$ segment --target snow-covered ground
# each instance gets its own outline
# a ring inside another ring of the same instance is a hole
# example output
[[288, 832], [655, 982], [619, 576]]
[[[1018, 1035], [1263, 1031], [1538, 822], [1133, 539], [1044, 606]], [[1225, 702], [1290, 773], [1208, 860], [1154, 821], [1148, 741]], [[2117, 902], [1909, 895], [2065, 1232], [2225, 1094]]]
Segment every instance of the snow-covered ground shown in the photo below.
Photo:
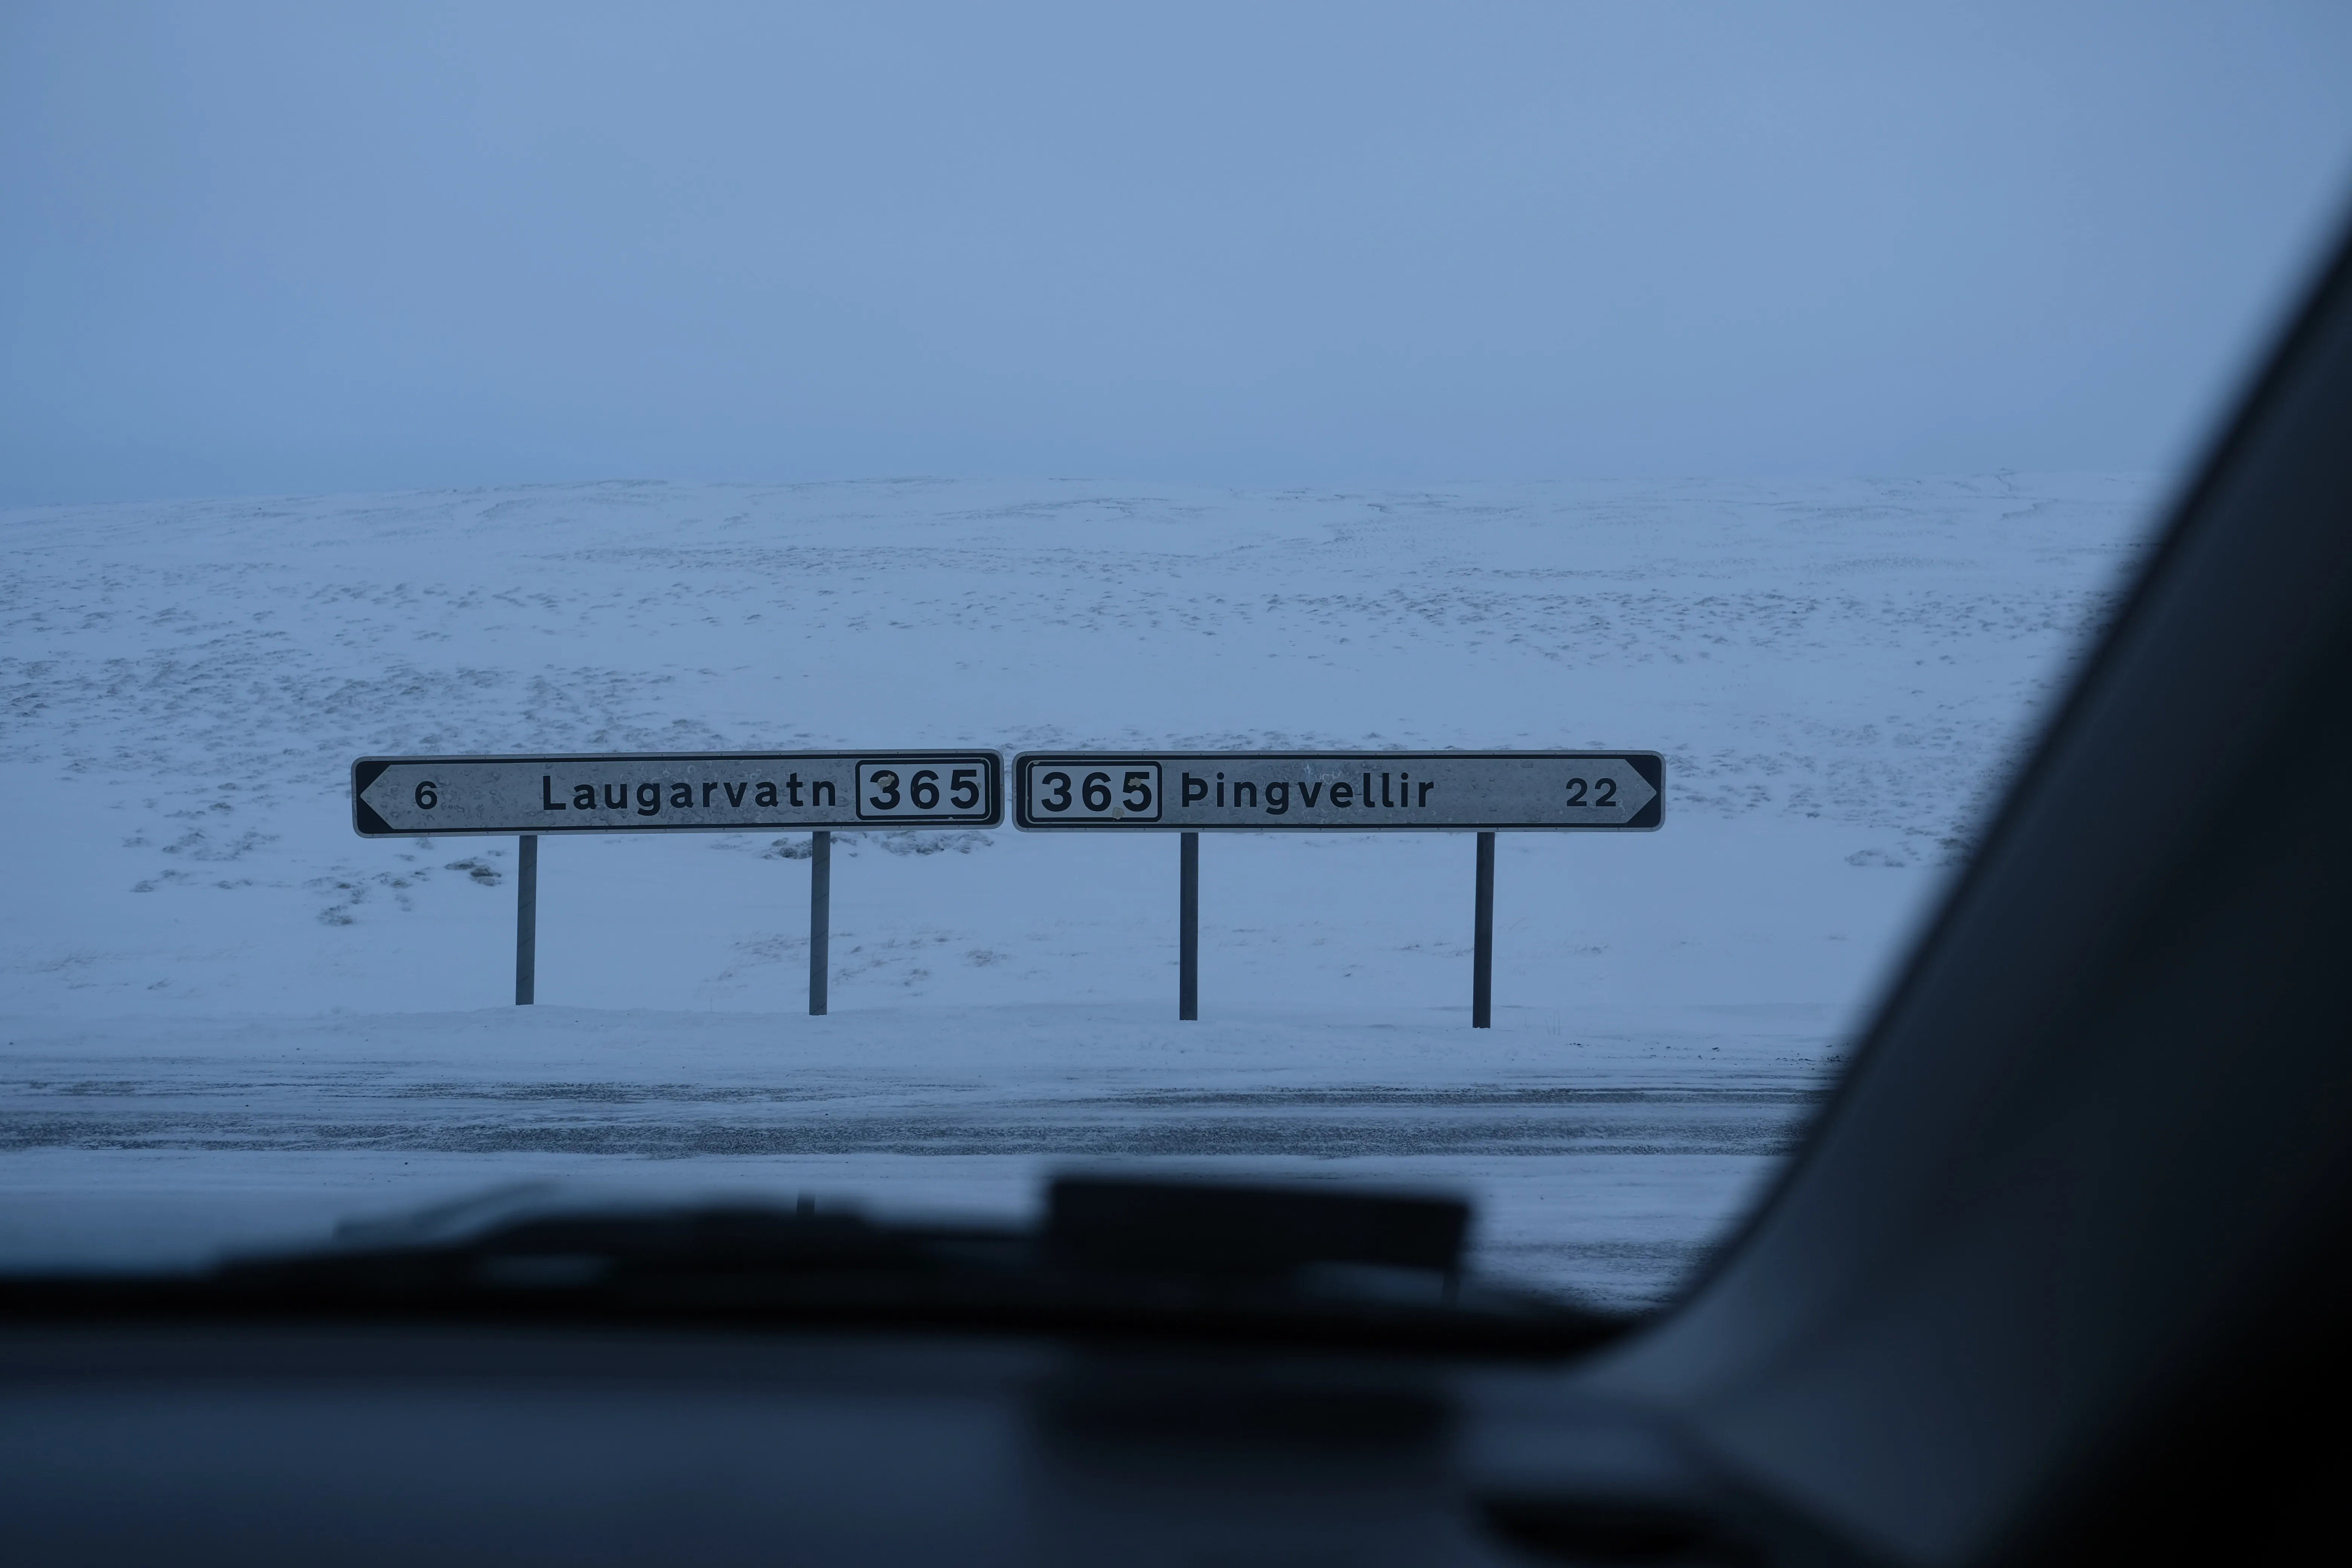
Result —
[[[1477, 486], [1427, 492], [1254, 492], [924, 479], [787, 488], [616, 484], [2, 511], [0, 788], [12, 825], [0, 929], [0, 1252], [24, 1259], [191, 1256], [217, 1245], [320, 1233], [334, 1219], [539, 1175], [837, 1194], [924, 1209], [1015, 1210], [1047, 1167], [1120, 1159], [1454, 1185], [1481, 1198], [1487, 1264], [1617, 1301], [1654, 1299], [1768, 1178], [2014, 750], [2137, 557], [2158, 488], [2129, 478], [2009, 476], [1894, 481]], [[844, 836], [835, 855], [832, 1016], [805, 1017], [805, 838], [729, 834], [542, 841], [538, 1009], [511, 1009], [511, 840], [360, 841], [350, 832], [345, 770], [360, 753], [1098, 744], [1181, 747], [1642, 747], [1668, 754], [1666, 826], [1658, 834], [1507, 836], [1499, 855], [1496, 1028], [1467, 1029], [1471, 847], [1466, 837], [1225, 835], [1203, 845], [1203, 1022], [1175, 1024], [1173, 839], [972, 834]]]

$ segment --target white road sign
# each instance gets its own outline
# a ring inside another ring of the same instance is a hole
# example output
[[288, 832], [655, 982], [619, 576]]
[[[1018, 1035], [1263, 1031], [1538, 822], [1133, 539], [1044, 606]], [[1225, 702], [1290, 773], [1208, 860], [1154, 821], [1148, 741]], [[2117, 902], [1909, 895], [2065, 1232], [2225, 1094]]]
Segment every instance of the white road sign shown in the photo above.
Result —
[[362, 837], [431, 835], [998, 826], [1003, 818], [1002, 762], [988, 752], [704, 753], [517, 757], [362, 758], [352, 765], [354, 828]]
[[1663, 814], [1663, 759], [1655, 752], [1108, 752], [1019, 754], [1013, 761], [1014, 822], [1022, 829], [1300, 830], [1648, 830], [1659, 827]]

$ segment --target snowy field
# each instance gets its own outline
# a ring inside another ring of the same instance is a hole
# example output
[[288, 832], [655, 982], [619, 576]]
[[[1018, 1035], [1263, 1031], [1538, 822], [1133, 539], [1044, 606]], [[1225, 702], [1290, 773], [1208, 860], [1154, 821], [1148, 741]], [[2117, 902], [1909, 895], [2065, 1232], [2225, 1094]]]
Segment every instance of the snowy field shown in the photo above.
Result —
[[[2158, 487], [2123, 478], [2004, 476], [1937, 480], [1457, 487], [1436, 492], [1279, 492], [913, 480], [787, 488], [619, 484], [0, 511], [0, 778], [13, 822], [0, 931], [0, 1255], [25, 1261], [189, 1258], [504, 1183], [547, 1178], [817, 1195], [925, 1212], [1018, 1212], [1050, 1168], [1139, 1163], [1455, 1187], [1480, 1200], [1485, 1265], [1615, 1303], [1656, 1300], [1769, 1178], [2015, 750], [2137, 558]], [[1467, 1029], [1472, 849], [1468, 837], [1222, 835], [1202, 845], [1202, 1023], [1176, 1024], [1174, 839], [897, 833], [836, 840], [831, 1016], [805, 1016], [805, 837], [669, 835], [541, 841], [538, 1008], [511, 1008], [512, 840], [360, 841], [349, 828], [347, 766], [362, 752], [1083, 746], [1651, 748], [1667, 753], [1666, 826], [1655, 835], [1507, 835], [1499, 852], [1495, 1029]]]

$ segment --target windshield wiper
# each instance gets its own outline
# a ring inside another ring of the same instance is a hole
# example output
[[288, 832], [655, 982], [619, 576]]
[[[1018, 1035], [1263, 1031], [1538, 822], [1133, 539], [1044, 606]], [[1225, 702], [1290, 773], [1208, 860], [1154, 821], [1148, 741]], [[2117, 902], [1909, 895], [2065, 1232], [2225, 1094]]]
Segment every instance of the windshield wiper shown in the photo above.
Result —
[[1465, 1279], [1461, 1267], [1470, 1210], [1452, 1199], [1196, 1182], [1065, 1178], [1053, 1183], [1040, 1228], [888, 1224], [803, 1202], [792, 1207], [744, 1204], [511, 1212], [469, 1226], [443, 1214], [413, 1227], [362, 1226], [330, 1247], [227, 1262], [202, 1274], [173, 1279], [19, 1279], [0, 1284], [0, 1309], [14, 1316], [173, 1313], [963, 1328], [1362, 1343], [1511, 1353], [1564, 1354], [1608, 1338], [1627, 1320]]

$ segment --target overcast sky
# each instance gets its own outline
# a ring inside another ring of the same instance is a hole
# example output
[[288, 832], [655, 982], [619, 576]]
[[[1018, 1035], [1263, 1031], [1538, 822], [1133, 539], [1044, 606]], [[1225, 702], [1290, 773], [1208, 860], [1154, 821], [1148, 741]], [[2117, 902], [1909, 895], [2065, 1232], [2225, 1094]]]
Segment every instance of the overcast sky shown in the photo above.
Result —
[[2336, 3], [1835, 5], [57, 5], [0, 4], [0, 502], [354, 489], [617, 477], [778, 480], [894, 475], [1074, 476], [1267, 485], [1674, 475], [1804, 475], [2172, 467], [2187, 455], [2352, 198], [2352, 6]]

